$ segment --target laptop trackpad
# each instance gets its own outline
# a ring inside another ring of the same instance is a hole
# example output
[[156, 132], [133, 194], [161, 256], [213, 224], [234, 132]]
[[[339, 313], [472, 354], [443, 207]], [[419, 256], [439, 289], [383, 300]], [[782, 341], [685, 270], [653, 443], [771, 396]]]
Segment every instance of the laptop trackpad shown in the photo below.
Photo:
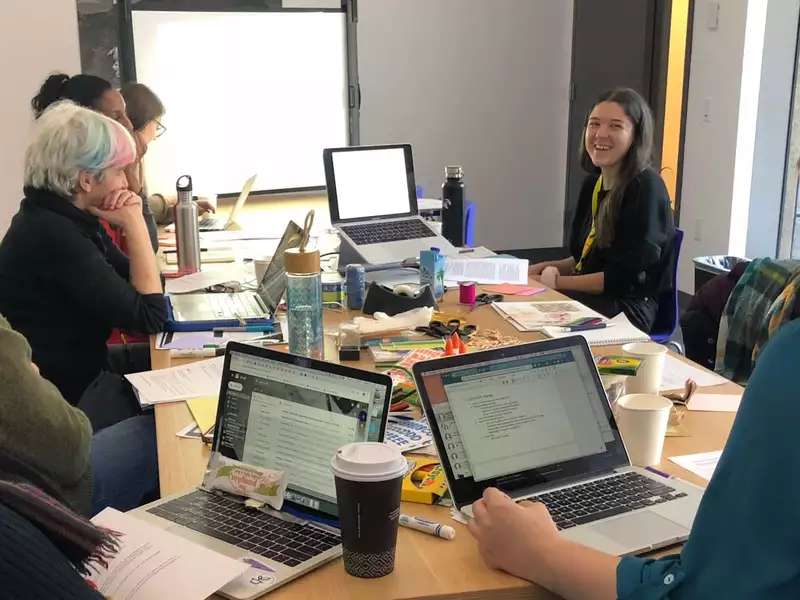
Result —
[[590, 526], [592, 532], [612, 540], [616, 543], [626, 547], [640, 549], [648, 548], [655, 543], [688, 535], [688, 529], [651, 511], [642, 511]]

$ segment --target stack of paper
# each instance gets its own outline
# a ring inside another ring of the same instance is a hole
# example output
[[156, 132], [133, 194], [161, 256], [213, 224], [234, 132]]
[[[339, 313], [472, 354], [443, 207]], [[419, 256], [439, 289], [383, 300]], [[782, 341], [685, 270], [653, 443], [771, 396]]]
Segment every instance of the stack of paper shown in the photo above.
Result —
[[507, 258], [452, 258], [448, 257], [445, 263], [445, 269], [444, 278], [446, 282], [474, 281], [478, 283], [499, 284], [509, 283], [526, 285], [528, 281], [528, 261], [523, 259]]
[[218, 395], [221, 382], [224, 363], [224, 356], [207, 360], [194, 362], [190, 364], [164, 369], [124, 375], [133, 387], [142, 406], [153, 404], [179, 401], [197, 397]]
[[707, 370], [699, 368], [689, 363], [668, 355], [663, 370], [662, 382], [660, 388], [662, 390], [683, 389], [685, 385], [686, 380], [691, 379], [700, 387], [704, 387], [720, 385], [726, 383], [728, 380], [717, 374]]
[[600, 314], [583, 305], [576, 301], [566, 300], [564, 301], [520, 302], [496, 302], [491, 305], [495, 310], [515, 326], [519, 331], [541, 331], [547, 326], [564, 326], [572, 322], [585, 317], [598, 318], [604, 318]]
[[721, 450], [703, 453], [670, 457], [669, 460], [691, 472], [706, 480], [710, 480], [715, 470], [722, 452]]

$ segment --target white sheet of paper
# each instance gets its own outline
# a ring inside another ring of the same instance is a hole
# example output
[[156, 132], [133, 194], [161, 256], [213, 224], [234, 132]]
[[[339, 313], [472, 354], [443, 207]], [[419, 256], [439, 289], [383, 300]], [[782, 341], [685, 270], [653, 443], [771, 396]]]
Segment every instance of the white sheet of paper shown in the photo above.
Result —
[[245, 343], [254, 338], [263, 337], [264, 334], [260, 332], [224, 332], [222, 336], [217, 336], [212, 332], [208, 331], [206, 332], [172, 332], [159, 334], [156, 344], [156, 349], [185, 350], [197, 350], [210, 347], [215, 347], [222, 348], [230, 341], [235, 341]]
[[514, 325], [519, 331], [541, 331], [546, 326], [562, 326], [581, 318], [587, 317], [598, 318], [604, 318], [603, 316], [578, 302], [570, 300], [557, 301], [505, 302], [495, 302], [490, 305]]
[[385, 442], [396, 447], [402, 452], [414, 450], [428, 446], [432, 441], [432, 435], [429, 424], [425, 418], [414, 420], [390, 418], [387, 424], [385, 435]]
[[218, 395], [224, 362], [224, 356], [165, 369], [124, 375], [135, 389], [141, 405], [145, 405], [178, 401], [197, 397]]
[[166, 279], [165, 290], [169, 294], [181, 294], [201, 290], [207, 287], [231, 281], [247, 281], [255, 279], [252, 265], [244, 265], [239, 263], [234, 265], [212, 265], [205, 270], [175, 278]]
[[499, 283], [522, 284], [528, 284], [528, 261], [523, 259], [505, 258], [470, 258], [468, 253], [455, 258], [448, 257], [445, 263], [445, 270], [444, 279], [449, 282], [470, 281], [485, 284]]
[[691, 472], [706, 480], [710, 480], [715, 470], [722, 452], [721, 450], [710, 452], [670, 457], [669, 460]]
[[692, 411], [732, 412], [737, 412], [742, 397], [738, 394], [696, 394], [691, 397], [687, 408]]
[[109, 598], [124, 598], [128, 600], [160, 600], [165, 597], [174, 600], [200, 600], [206, 598], [247, 570], [248, 565], [210, 550], [108, 507], [91, 520], [95, 524], [123, 533], [120, 550], [109, 562], [107, 569], [99, 567], [99, 572], [91, 578], [97, 586], [100, 593]]
[[667, 355], [662, 377], [661, 390], [683, 389], [687, 379], [691, 379], [695, 381], [699, 387], [706, 387], [720, 385], [726, 383], [728, 380], [717, 374], [704, 369], [701, 369], [675, 357]]

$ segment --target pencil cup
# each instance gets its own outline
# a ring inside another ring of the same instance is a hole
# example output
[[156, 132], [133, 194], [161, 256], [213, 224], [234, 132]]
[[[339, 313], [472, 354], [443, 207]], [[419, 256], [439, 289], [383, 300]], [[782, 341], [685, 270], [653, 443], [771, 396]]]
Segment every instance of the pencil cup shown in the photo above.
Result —
[[641, 359], [642, 362], [637, 371], [636, 375], [628, 378], [625, 390], [628, 394], [640, 393], [647, 394], [659, 394], [667, 350], [665, 346], [651, 342], [639, 342], [622, 345], [622, 349], [625, 354]]
[[351, 575], [363, 578], [372, 578], [385, 576], [394, 570], [396, 543], [400, 505], [402, 481], [408, 466], [399, 450], [386, 444], [373, 442], [347, 444], [338, 450], [331, 461], [335, 482], [343, 548], [344, 569]]
[[672, 405], [671, 401], [661, 396], [654, 394], [628, 394], [620, 397], [616, 404], [615, 414], [620, 433], [632, 464], [643, 467], [657, 464], [661, 462], [664, 441]]

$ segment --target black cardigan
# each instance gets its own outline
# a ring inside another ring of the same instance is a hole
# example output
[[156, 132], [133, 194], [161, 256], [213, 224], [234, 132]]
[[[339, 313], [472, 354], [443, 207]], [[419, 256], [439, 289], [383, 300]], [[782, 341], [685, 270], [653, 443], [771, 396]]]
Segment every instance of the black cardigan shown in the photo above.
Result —
[[[657, 301], [660, 292], [670, 288], [669, 273], [675, 229], [672, 210], [667, 191], [662, 179], [654, 170], [646, 168], [629, 183], [624, 193], [616, 224], [614, 240], [608, 248], [600, 248], [596, 242], [584, 262], [581, 274], [604, 272], [604, 296], [629, 302], [641, 301], [647, 298]], [[573, 223], [569, 249], [577, 264], [580, 259], [584, 244], [591, 227], [592, 217], [592, 195], [598, 174], [587, 176], [582, 186]], [[600, 191], [600, 205], [608, 193]]]
[[166, 318], [166, 305], [162, 294], [141, 295], [129, 282], [129, 259], [114, 246], [96, 217], [77, 208], [69, 200], [50, 192], [26, 187], [21, 205], [0, 245], [0, 312], [6, 316], [13, 327], [27, 338], [42, 375], [54, 383], [69, 402], [76, 404], [85, 388], [107, 365], [106, 341], [113, 327], [150, 333], [160, 331]]

